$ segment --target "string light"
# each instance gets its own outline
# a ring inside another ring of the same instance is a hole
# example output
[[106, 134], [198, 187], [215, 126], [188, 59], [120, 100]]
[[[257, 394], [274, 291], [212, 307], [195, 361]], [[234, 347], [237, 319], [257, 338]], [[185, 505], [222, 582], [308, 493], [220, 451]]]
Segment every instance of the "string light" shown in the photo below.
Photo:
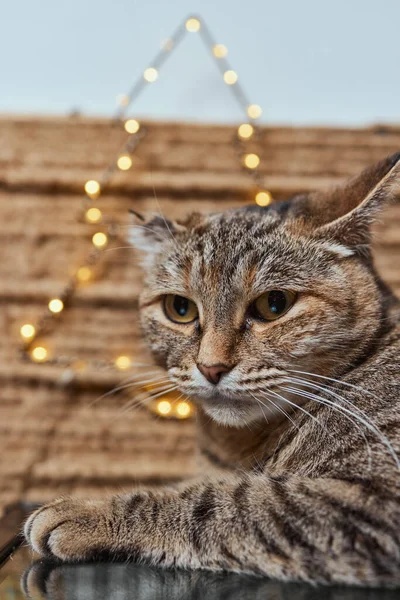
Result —
[[92, 272], [90, 268], [86, 266], [81, 266], [78, 270], [76, 274], [77, 279], [81, 282], [84, 283], [90, 281], [92, 278]]
[[191, 407], [189, 403], [187, 402], [179, 402], [176, 407], [176, 415], [180, 418], [186, 418], [190, 416], [191, 412]]
[[228, 70], [224, 73], [223, 78], [226, 84], [231, 85], [235, 84], [237, 81], [238, 77], [235, 71], [231, 70]]
[[35, 335], [36, 331], [35, 327], [31, 324], [25, 324], [21, 326], [20, 331], [21, 336], [26, 340], [31, 340]]
[[239, 125], [238, 132], [238, 134], [240, 138], [244, 139], [248, 139], [253, 135], [254, 131], [253, 125], [246, 123]]
[[129, 119], [125, 122], [124, 127], [125, 129], [128, 133], [133, 134], [138, 132], [140, 128], [140, 126], [139, 122], [135, 119]]
[[260, 159], [258, 155], [253, 153], [249, 153], [251, 154], [246, 154], [244, 157], [244, 164], [247, 168], [252, 169], [253, 169], [257, 168], [260, 162]]
[[132, 165], [132, 159], [127, 155], [122, 155], [118, 158], [117, 163], [117, 165], [120, 170], [129, 170]]
[[[101, 187], [107, 183], [115, 166], [122, 170], [128, 170], [132, 165], [131, 153], [146, 133], [145, 128], [143, 134], [134, 138], [130, 138], [124, 147], [120, 156], [116, 157], [104, 173], [100, 181], [92, 179], [87, 181], [84, 186], [85, 192], [90, 199], [96, 199], [102, 191]], [[170, 415], [180, 419], [188, 418], [192, 413], [194, 409], [190, 402], [182, 401], [176, 403], [170, 402], [167, 398], [171, 396], [167, 394], [150, 408], [160, 415], [166, 416]], [[92, 263], [90, 259], [75, 272], [75, 279], [80, 282], [87, 282], [93, 278]], [[33, 362], [45, 362], [48, 358], [48, 350], [42, 346], [37, 346], [33, 348], [26, 348]], [[85, 220], [89, 223], [99, 223], [103, 217], [100, 209], [96, 207], [85, 208]], [[247, 140], [253, 136], [255, 129], [251, 124], [245, 122], [238, 127], [237, 134], [240, 140]], [[124, 94], [118, 95], [118, 103], [120, 107], [127, 107], [136, 96], [145, 86], [140, 84], [131, 95]], [[198, 32], [203, 26], [207, 34], [207, 28], [201, 22], [199, 18], [191, 17], [185, 21], [186, 31], [191, 32]], [[30, 341], [38, 334], [32, 324], [26, 323], [20, 327], [20, 334], [24, 340]], [[224, 82], [228, 85], [234, 85], [238, 80], [238, 74], [230, 68], [225, 61], [226, 68], [222, 69]], [[261, 189], [255, 196], [255, 202], [260, 206], [266, 206], [272, 202], [272, 196], [269, 191]], [[144, 71], [138, 83], [143, 83], [143, 79], [150, 83], [155, 82], [159, 75], [159, 70], [151, 66]], [[107, 246], [108, 238], [104, 232], [96, 232], [91, 239], [96, 249], [102, 249]], [[243, 156], [244, 165], [249, 169], [256, 169], [260, 162], [258, 154], [251, 153]], [[124, 355], [115, 357], [114, 366], [120, 370], [127, 370], [131, 365], [131, 357]], [[261, 106], [254, 104], [248, 104], [244, 99], [247, 114], [250, 119], [256, 119], [262, 115]], [[127, 119], [124, 123], [124, 129], [129, 134], [136, 134], [142, 125], [135, 119]], [[223, 59], [228, 55], [228, 49], [222, 44], [215, 44], [210, 49], [216, 59]], [[55, 314], [61, 312], [64, 308], [63, 301], [59, 298], [54, 298], [48, 302], [49, 311]], [[164, 52], [170, 52], [177, 44], [179, 37], [174, 38], [163, 42], [162, 48]], [[81, 370], [79, 364], [86, 366], [83, 361], [71, 362], [73, 372]], [[125, 111], [119, 110], [116, 117], [121, 118]], [[94, 261], [98, 260], [99, 253], [93, 253]], [[257, 179], [256, 172], [251, 175]], [[152, 64], [161, 64], [161, 60]], [[201, 38], [206, 42], [206, 35]]]
[[199, 31], [201, 26], [200, 21], [196, 18], [189, 18], [186, 22], [186, 27], [187, 31], [192, 32], [197, 32]]
[[101, 249], [105, 247], [107, 244], [108, 240], [107, 235], [101, 232], [98, 232], [93, 235], [92, 240], [93, 244], [97, 249]]
[[172, 50], [174, 46], [174, 41], [170, 38], [166, 40], [161, 44], [161, 49], [165, 51], [166, 52], [168, 52]]
[[90, 180], [85, 183], [85, 184], [84, 188], [87, 195], [92, 198], [96, 198], [99, 195], [100, 191], [100, 185], [98, 181], [94, 180]]
[[60, 313], [63, 309], [64, 308], [64, 304], [61, 299], [57, 298], [53, 298], [55, 299], [50, 300], [48, 304], [48, 307], [51, 312], [57, 314], [55, 313]]
[[216, 58], [223, 58], [227, 56], [228, 52], [227, 47], [222, 44], [215, 44], [213, 48], [213, 53]]
[[255, 198], [255, 202], [260, 206], [263, 207], [268, 206], [272, 201], [272, 196], [270, 192], [265, 190], [266, 191], [260, 191], [256, 194]]
[[115, 366], [120, 370], [125, 370], [130, 368], [131, 364], [131, 360], [128, 356], [122, 355], [118, 356], [115, 360]]
[[124, 94], [121, 94], [117, 96], [117, 104], [122, 107], [124, 107], [128, 106], [129, 102], [130, 99], [128, 95]]
[[165, 400], [162, 400], [157, 403], [157, 410], [159, 414], [164, 415], [168, 415], [171, 411], [171, 404], [169, 401]]
[[247, 113], [250, 118], [256, 119], [260, 117], [262, 113], [262, 110], [260, 106], [255, 104], [251, 104], [253, 105], [249, 105], [247, 109]]
[[150, 67], [146, 69], [143, 74], [144, 79], [148, 82], [151, 83], [156, 81], [158, 77], [158, 73], [157, 69], [153, 68], [154, 67]]
[[96, 207], [91, 207], [86, 211], [85, 216], [86, 221], [90, 223], [97, 223], [101, 221], [102, 215], [101, 210]]
[[42, 346], [36, 346], [36, 347], [32, 349], [30, 355], [33, 361], [38, 362], [43, 362], [47, 359], [48, 355], [48, 353], [47, 349]]

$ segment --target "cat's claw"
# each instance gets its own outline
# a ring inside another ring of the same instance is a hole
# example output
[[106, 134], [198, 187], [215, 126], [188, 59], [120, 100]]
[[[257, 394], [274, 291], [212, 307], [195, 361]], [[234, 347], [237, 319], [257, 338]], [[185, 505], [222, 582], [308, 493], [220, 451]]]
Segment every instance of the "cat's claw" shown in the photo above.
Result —
[[90, 559], [95, 549], [110, 543], [110, 539], [107, 539], [104, 517], [103, 502], [99, 502], [65, 499], [59, 499], [35, 511], [26, 522], [24, 529], [25, 538], [35, 552], [44, 556], [70, 562], [78, 562]]

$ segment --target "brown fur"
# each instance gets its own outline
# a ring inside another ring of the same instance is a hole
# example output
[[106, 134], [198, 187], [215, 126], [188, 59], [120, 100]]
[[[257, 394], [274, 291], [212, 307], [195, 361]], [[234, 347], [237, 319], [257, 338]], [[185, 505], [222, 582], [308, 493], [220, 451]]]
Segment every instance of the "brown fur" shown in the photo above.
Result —
[[[26, 525], [26, 537], [37, 551], [65, 560], [86, 561], [106, 555], [147, 561], [156, 565], [247, 571], [280, 579], [374, 585], [400, 584], [400, 481], [397, 454], [400, 450], [400, 405], [398, 375], [400, 334], [398, 302], [380, 280], [373, 267], [370, 250], [370, 224], [383, 205], [397, 197], [400, 187], [400, 154], [364, 172], [360, 177], [332, 192], [300, 196], [283, 205], [266, 209], [250, 208], [206, 216], [192, 215], [176, 224], [157, 217], [146, 223], [146, 229], [134, 229], [134, 243], [142, 252], [146, 275], [141, 302], [142, 327], [156, 358], [182, 392], [198, 402], [199, 451], [203, 461], [202, 478], [176, 489], [139, 491], [98, 501], [60, 500], [33, 513]], [[248, 309], [263, 292], [278, 289], [294, 291], [298, 297], [288, 312], [274, 321], [260, 321]], [[168, 293], [190, 298], [198, 307], [199, 319], [187, 324], [172, 323], [163, 311], [162, 298]], [[216, 386], [207, 381], [196, 365], [223, 365], [229, 370]]]

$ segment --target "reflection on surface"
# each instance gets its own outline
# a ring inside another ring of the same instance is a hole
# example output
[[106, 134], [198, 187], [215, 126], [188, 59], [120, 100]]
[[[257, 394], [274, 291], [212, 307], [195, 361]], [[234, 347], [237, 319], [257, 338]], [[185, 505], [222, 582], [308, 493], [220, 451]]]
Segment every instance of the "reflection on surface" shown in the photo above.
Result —
[[368, 590], [353, 588], [342, 588], [314, 587], [303, 584], [283, 584], [259, 578], [231, 573], [216, 573], [204, 571], [170, 571], [130, 564], [106, 564], [71, 566], [62, 566], [40, 561], [31, 566], [24, 574], [21, 585], [26, 598], [30, 600], [188, 600], [358, 600], [399, 600], [399, 591], [381, 590]]

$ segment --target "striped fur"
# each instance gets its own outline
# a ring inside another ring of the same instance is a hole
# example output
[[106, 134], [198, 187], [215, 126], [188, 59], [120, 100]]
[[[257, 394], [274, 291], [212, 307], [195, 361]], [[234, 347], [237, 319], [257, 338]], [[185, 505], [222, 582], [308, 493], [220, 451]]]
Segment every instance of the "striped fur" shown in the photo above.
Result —
[[[371, 585], [400, 585], [400, 406], [398, 369], [400, 349], [399, 303], [375, 273], [370, 251], [370, 224], [384, 204], [395, 199], [400, 182], [399, 154], [373, 167], [341, 189], [298, 197], [278, 208], [260, 209], [254, 207], [206, 216], [194, 214], [176, 224], [157, 217], [132, 234], [135, 245], [143, 252], [146, 274], [141, 301], [142, 326], [157, 362], [166, 368], [172, 382], [198, 403], [199, 454], [200, 478], [172, 489], [142, 490], [96, 501], [61, 499], [36, 511], [26, 523], [25, 534], [35, 551], [67, 561], [85, 561], [107, 557], [138, 560], [161, 566], [243, 571], [285, 580]], [[278, 320], [266, 322], [253, 319], [247, 309], [253, 300], [270, 289], [283, 289], [298, 293], [293, 307]], [[166, 293], [189, 297], [198, 306], [199, 320], [185, 325], [168, 321], [161, 300]], [[197, 367], [198, 363], [230, 367], [217, 385], [211, 384]]]

